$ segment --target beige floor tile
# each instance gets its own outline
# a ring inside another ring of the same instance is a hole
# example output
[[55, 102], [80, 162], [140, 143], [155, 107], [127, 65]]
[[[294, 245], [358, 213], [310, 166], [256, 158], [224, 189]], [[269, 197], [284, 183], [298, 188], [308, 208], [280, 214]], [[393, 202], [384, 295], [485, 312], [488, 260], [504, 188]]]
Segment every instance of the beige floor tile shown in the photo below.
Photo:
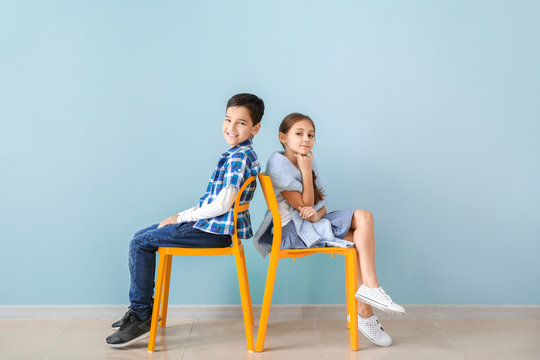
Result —
[[[465, 359], [483, 358], [518, 359], [526, 359], [533, 355], [540, 360], [540, 321], [536, 320], [526, 320], [504, 321], [494, 320], [488, 321], [466, 320], [437, 320], [436, 323], [456, 349], [465, 355]], [[482, 357], [479, 354], [486, 354]]]
[[385, 329], [392, 336], [393, 345], [389, 347], [378, 347], [359, 332], [359, 352], [349, 351], [349, 336], [345, 322], [340, 320], [315, 321], [319, 339], [324, 343], [322, 351], [324, 359], [387, 359], [391, 358], [398, 359], [462, 359], [462, 357], [452, 346], [431, 320], [387, 320], [381, 321]]
[[496, 352], [489, 350], [474, 350], [468, 351], [463, 355], [463, 360], [526, 360], [537, 360], [540, 358], [540, 354], [538, 352], [534, 353], [518, 353], [520, 354], [512, 353], [514, 354]]
[[463, 359], [466, 360], [488, 359], [491, 360], [514, 360], [514, 355], [510, 356], [504, 353], [496, 352], [492, 351], [488, 349], [484, 349], [482, 350], [474, 350], [468, 351], [463, 355]]
[[71, 325], [45, 355], [44, 360], [52, 360], [75, 359], [79, 360], [110, 359], [114, 359], [118, 360], [125, 359], [133, 360], [140, 359], [180, 359], [184, 350], [189, 333], [191, 329], [192, 321], [170, 321], [166, 328], [159, 328], [155, 353], [147, 353], [148, 340], [144, 340], [125, 349], [114, 349], [108, 346], [105, 342], [105, 338], [114, 332], [110, 327], [111, 321], [101, 321], [74, 321]]
[[[276, 337], [266, 341], [265, 352], [261, 353], [251, 353], [247, 351], [247, 344], [244, 325], [242, 321], [195, 321], [183, 359], [188, 360], [213, 360], [217, 359], [224, 360], [276, 360], [296, 358], [301, 359], [321, 359], [322, 356], [318, 348], [312, 346], [318, 342], [313, 340], [313, 335], [311, 339], [307, 338], [314, 328], [313, 321], [275, 321], [269, 327]], [[256, 341], [258, 327], [254, 327], [254, 341]], [[291, 328], [291, 324], [295, 324], [295, 328]], [[300, 339], [297, 344], [295, 339]], [[309, 346], [310, 340], [312, 347]]]
[[[392, 347], [382, 348], [376, 346], [359, 334], [360, 352], [349, 351], [349, 334], [344, 320], [273, 320], [268, 325], [264, 353], [251, 353], [247, 351], [244, 326], [242, 320], [170, 321], [167, 329], [160, 329], [155, 353], [146, 352], [147, 341], [143, 341], [124, 350], [113, 349], [105, 344], [105, 337], [114, 332], [110, 327], [110, 321], [0, 321], [0, 360], [52, 360], [136, 359], [155, 360], [165, 359], [186, 360], [218, 359], [223, 360], [268, 360], [295, 359], [368, 360], [391, 359], [483, 360], [540, 360], [540, 321], [526, 321], [398, 320], [389, 319], [381, 321], [394, 340]], [[254, 341], [257, 334], [257, 327], [254, 327]]]
[[392, 348], [397, 348], [418, 351], [419, 349], [427, 351], [444, 351], [451, 352], [456, 349], [452, 345], [432, 320], [389, 320], [380, 321], [393, 340]]
[[265, 352], [255, 354], [255, 357], [252, 358], [248, 357], [244, 358], [247, 360], [293, 360], [297, 359], [306, 360], [322, 360], [323, 356], [322, 352], [318, 350], [303, 349], [295, 350], [289, 350], [277, 349], [279, 350], [269, 351], [265, 350]]
[[7, 321], [0, 321], [0, 359], [15, 359], [20, 360], [33, 359], [39, 359], [52, 346], [54, 342], [71, 323], [69, 320], [51, 321], [42, 321], [26, 320], [23, 321], [9, 320]]
[[[392, 348], [398, 348], [402, 350], [411, 351], [420, 349], [452, 352], [454, 349], [443, 334], [431, 320], [382, 320], [382, 325], [392, 338], [393, 342]], [[336, 350], [349, 349], [349, 335], [345, 321], [337, 320], [316, 320], [315, 325], [318, 333], [318, 337], [324, 345], [325, 349]], [[360, 350], [369, 349], [381, 349], [360, 333], [359, 332], [359, 344]]]
[[[289, 321], [275, 321], [269, 322], [266, 333], [264, 347], [265, 351], [309, 351], [313, 349], [319, 349], [321, 344], [319, 335], [316, 330], [316, 324], [314, 320], [293, 320]], [[256, 329], [258, 332], [258, 327]]]
[[245, 355], [253, 357], [247, 350], [247, 344], [244, 324], [242, 320], [198, 320], [193, 323], [193, 327], [188, 340], [183, 359], [244, 359]]
[[357, 352], [348, 351], [326, 350], [322, 351], [323, 359], [327, 360], [384, 360], [388, 359], [411, 360], [463, 360], [463, 356], [454, 350], [450, 350], [450, 351], [442, 349], [438, 350], [424, 350], [420, 349], [416, 350], [409, 350], [391, 346], [386, 348], [380, 348], [382, 347], [361, 349]]

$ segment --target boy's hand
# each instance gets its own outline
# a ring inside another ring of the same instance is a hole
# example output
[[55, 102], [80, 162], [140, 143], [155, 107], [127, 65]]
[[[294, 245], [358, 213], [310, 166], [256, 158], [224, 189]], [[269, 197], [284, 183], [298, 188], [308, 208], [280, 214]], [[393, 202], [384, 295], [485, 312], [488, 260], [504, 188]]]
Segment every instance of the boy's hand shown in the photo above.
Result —
[[161, 228], [165, 226], [173, 224], [177, 224], [177, 219], [178, 215], [176, 214], [177, 215], [173, 215], [163, 220], [158, 226], [158, 228]]
[[304, 219], [306, 219], [312, 222], [316, 222], [320, 220], [321, 217], [320, 217], [318, 213], [314, 208], [309, 206], [304, 206], [306, 207], [301, 207], [299, 208], [300, 216]]
[[303, 155], [296, 153], [295, 156], [297, 160], [299, 170], [302, 172], [311, 172], [312, 170], [313, 154], [310, 150], [310, 153], [307, 155]]

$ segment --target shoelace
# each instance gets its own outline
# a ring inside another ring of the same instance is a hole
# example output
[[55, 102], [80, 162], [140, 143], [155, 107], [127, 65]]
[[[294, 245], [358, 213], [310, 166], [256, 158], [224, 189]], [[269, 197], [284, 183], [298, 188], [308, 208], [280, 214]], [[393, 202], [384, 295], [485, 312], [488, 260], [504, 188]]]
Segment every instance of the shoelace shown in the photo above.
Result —
[[391, 303], [393, 303], [393, 301], [390, 296], [386, 294], [386, 293], [382, 287], [379, 288], [384, 297]]
[[127, 318], [121, 326], [120, 329], [121, 330], [123, 331], [124, 330], [135, 321], [136, 316], [135, 313], [130, 312]]

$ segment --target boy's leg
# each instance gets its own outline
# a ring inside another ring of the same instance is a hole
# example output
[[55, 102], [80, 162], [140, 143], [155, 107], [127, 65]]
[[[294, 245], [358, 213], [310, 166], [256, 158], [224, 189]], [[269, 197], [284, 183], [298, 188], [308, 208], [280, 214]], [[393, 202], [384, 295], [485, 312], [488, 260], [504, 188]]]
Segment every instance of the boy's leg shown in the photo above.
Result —
[[122, 326], [113, 334], [106, 338], [106, 342], [112, 347], [124, 347], [147, 337], [150, 331], [150, 321], [153, 299], [156, 250], [160, 247], [187, 247], [192, 248], [225, 247], [230, 246], [232, 241], [230, 235], [216, 235], [193, 228], [194, 222], [175, 225], [169, 225], [158, 229], [157, 224], [136, 233], [130, 244], [129, 265], [131, 274], [130, 297], [130, 306], [131, 310]]
[[228, 235], [220, 235], [208, 233], [193, 228], [194, 222], [170, 225], [161, 228], [157, 228], [157, 224], [137, 233], [130, 243], [129, 260], [129, 266], [131, 277], [131, 281], [129, 294], [130, 300], [130, 306], [133, 312], [142, 320], [148, 319], [151, 315], [153, 300], [155, 270], [156, 256], [156, 252], [159, 247], [187, 247], [191, 248], [222, 247], [230, 246], [232, 238]]

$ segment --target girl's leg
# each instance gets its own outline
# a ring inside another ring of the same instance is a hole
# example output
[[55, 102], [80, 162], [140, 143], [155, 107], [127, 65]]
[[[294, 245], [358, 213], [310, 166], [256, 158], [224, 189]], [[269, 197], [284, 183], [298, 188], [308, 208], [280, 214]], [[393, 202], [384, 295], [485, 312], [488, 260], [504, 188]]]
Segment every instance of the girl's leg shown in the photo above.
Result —
[[[357, 301], [357, 307], [359, 315], [363, 318], [368, 318], [372, 316], [373, 314], [372, 307], [368, 304], [364, 302], [361, 301]], [[357, 288], [359, 288], [363, 283], [362, 275], [360, 265], [358, 261], [357, 262]], [[351, 229], [349, 232], [343, 239], [348, 241], [353, 242], [353, 232]]]
[[363, 210], [355, 210], [351, 222], [351, 228], [353, 231], [353, 238], [358, 254], [364, 287], [359, 288], [355, 296], [359, 299], [372, 305], [386, 312], [393, 314], [405, 314], [405, 309], [398, 304], [394, 303], [391, 299], [378, 284], [375, 268], [375, 246], [374, 233], [373, 216], [369, 211]]
[[[373, 216], [369, 211], [361, 210], [355, 210], [351, 223], [351, 229], [344, 239], [355, 243], [358, 254], [358, 267], [357, 285], [358, 289], [362, 283], [369, 287], [378, 287], [375, 269], [374, 238]], [[373, 315], [372, 307], [364, 302], [358, 300], [358, 311], [361, 317], [368, 318]]]
[[[350, 230], [345, 239], [354, 242], [358, 253], [359, 271], [358, 280], [358, 289], [363, 284], [370, 288], [379, 288], [375, 267], [375, 250], [374, 227], [373, 216], [369, 211], [356, 209], [353, 214]], [[378, 346], [388, 346], [392, 344], [392, 339], [384, 330], [381, 326], [376, 316], [374, 316], [371, 306], [363, 301], [358, 301], [359, 323], [359, 330], [369, 339]], [[375, 305], [378, 308], [391, 313], [404, 313], [404, 309], [393, 302], [385, 309]], [[379, 292], [385, 293], [380, 288]], [[387, 295], [386, 298], [391, 300]]]
[[351, 222], [351, 228], [353, 232], [353, 240], [357, 249], [362, 276], [363, 283], [370, 288], [375, 288], [379, 287], [376, 274], [375, 265], [375, 250], [374, 227], [373, 215], [369, 211], [356, 209]]
[[[358, 311], [359, 315], [363, 318], [368, 318], [372, 316], [373, 314], [372, 307], [368, 304], [364, 302], [360, 301], [357, 300], [358, 306]], [[357, 288], [359, 288], [363, 283], [363, 282], [360, 265], [357, 261], [357, 269], [358, 273], [357, 280]]]

